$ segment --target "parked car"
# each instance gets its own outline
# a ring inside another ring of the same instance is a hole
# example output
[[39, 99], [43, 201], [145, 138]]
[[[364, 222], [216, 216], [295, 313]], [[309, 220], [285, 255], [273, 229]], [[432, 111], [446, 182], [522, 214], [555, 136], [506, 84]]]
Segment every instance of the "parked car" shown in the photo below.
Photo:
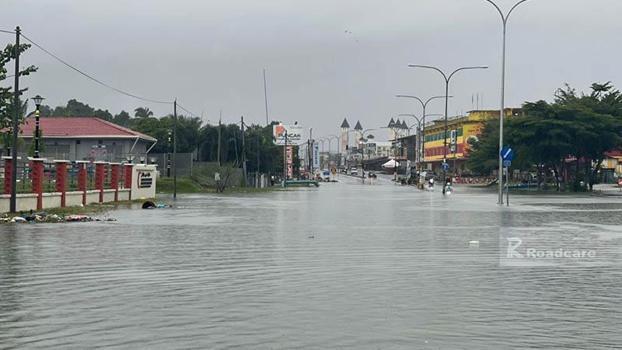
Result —
[[322, 173], [322, 180], [327, 182], [331, 181], [330, 175], [331, 177], [331, 172], [328, 170], [323, 170]]
[[353, 175], [354, 176], [358, 175], [358, 171], [356, 167], [354, 167], [350, 169], [350, 175]]

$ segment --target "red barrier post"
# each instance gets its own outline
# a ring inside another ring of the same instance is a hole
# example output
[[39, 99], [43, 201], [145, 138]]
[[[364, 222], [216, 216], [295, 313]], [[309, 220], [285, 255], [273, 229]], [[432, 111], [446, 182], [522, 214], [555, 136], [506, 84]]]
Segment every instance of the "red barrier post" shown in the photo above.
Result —
[[99, 203], [103, 203], [104, 199], [104, 189], [105, 171], [105, 167], [106, 163], [102, 162], [95, 162], [95, 187], [99, 192]]
[[82, 204], [85, 205], [87, 204], [87, 196], [88, 182], [87, 163], [89, 162], [83, 161], [77, 161], [76, 163], [78, 166], [78, 190], [82, 192]]
[[67, 173], [67, 166], [70, 161], [62, 160], [55, 161], [56, 167], [56, 179], [55, 188], [56, 192], [61, 192], [61, 206], [62, 208], [66, 207], [66, 195]]
[[12, 172], [13, 166], [12, 157], [8, 156], [3, 156], [2, 158], [4, 162], [4, 174], [3, 193], [6, 194], [10, 194], [11, 192]]
[[121, 164], [115, 163], [111, 163], [111, 188], [115, 190], [114, 195], [114, 201], [118, 203], [119, 178], [120, 172], [119, 173], [120, 165]]
[[133, 164], [125, 164], [124, 167], [124, 173], [125, 171], [124, 178], [124, 188], [129, 189], [129, 194], [127, 199], [132, 200], [132, 191], [131, 193], [132, 184]]
[[32, 185], [32, 193], [37, 194], [37, 210], [43, 210], [42, 198], [43, 192], [44, 168], [44, 159], [40, 158], [28, 158], [31, 162], [32, 173], [31, 177]]

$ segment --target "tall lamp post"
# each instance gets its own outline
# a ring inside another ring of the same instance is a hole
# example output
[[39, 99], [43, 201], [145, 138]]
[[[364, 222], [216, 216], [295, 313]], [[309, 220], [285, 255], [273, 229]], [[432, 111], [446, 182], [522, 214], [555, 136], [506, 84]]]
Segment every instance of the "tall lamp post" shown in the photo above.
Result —
[[446, 179], [447, 141], [448, 115], [449, 88], [451, 80], [455, 74], [461, 71], [467, 70], [482, 69], [487, 69], [487, 66], [472, 66], [462, 67], [455, 70], [449, 74], [447, 74], [439, 68], [433, 66], [410, 64], [409, 67], [414, 68], [422, 68], [435, 70], [441, 74], [445, 81], [445, 121], [444, 136], [443, 159], [443, 188], [442, 193], [445, 194], [446, 190], [446, 184], [445, 177]]
[[[418, 151], [419, 153], [419, 162], [421, 166], [419, 170], [423, 169], [423, 165], [425, 164], [425, 118], [433, 116], [443, 116], [443, 114], [430, 114], [424, 115], [421, 119], [414, 114], [399, 114], [398, 116], [402, 117], [406, 116], [414, 118], [417, 122], [418, 127], [421, 132], [420, 138]], [[412, 125], [411, 127], [408, 129], [412, 129]]]
[[34, 157], [36, 158], [40, 158], [40, 107], [44, 98], [39, 95], [36, 95], [33, 99], [34, 102], [36, 106], [35, 115], [35, 136], [34, 134], [35, 144]]
[[[425, 117], [429, 116], [426, 112], [427, 105], [433, 100], [442, 98], [446, 98], [446, 96], [435, 96], [431, 97], [425, 101], [420, 98], [416, 96], [410, 95], [396, 95], [396, 97], [401, 98], [407, 98], [414, 99], [421, 103], [422, 107], [422, 119], [421, 123], [423, 139], [421, 143], [421, 163], [425, 163], [425, 155], [423, 154], [425, 150], [424, 146], [425, 142]], [[448, 96], [448, 98], [452, 98], [454, 96]]]
[[506, 36], [508, 19], [512, 13], [518, 6], [527, 1], [527, 0], [518, 1], [505, 15], [498, 5], [497, 5], [491, 0], [484, 0], [486, 1], [495, 7], [501, 17], [503, 30], [502, 35], [502, 61], [501, 84], [501, 100], [499, 126], [500, 130], [499, 137], [499, 157], [498, 164], [499, 162], [498, 177], [498, 204], [504, 204], [503, 195], [503, 160], [500, 154], [503, 147], [504, 122], [505, 102], [505, 86], [506, 64]]
[[364, 158], [365, 150], [363, 149], [363, 145], [370, 139], [374, 139], [374, 134], [364, 135], [368, 132], [378, 130], [374, 128], [375, 129], [366, 129], [361, 132], [362, 137], [358, 140], [359, 142], [359, 148], [361, 152], [361, 178], [363, 183], [365, 182], [364, 167]]

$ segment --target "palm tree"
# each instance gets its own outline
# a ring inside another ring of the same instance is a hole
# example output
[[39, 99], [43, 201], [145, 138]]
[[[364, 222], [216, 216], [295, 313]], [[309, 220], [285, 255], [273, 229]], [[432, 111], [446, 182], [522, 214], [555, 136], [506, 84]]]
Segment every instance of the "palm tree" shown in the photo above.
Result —
[[153, 116], [154, 113], [149, 108], [143, 107], [139, 107], [134, 110], [136, 119], [137, 118], [147, 118]]

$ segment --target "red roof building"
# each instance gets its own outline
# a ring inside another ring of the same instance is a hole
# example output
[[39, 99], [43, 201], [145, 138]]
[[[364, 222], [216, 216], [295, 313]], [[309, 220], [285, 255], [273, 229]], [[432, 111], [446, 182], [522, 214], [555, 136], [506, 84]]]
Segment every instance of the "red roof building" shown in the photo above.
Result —
[[[136, 158], [145, 157], [150, 150], [157, 142], [155, 138], [95, 117], [40, 117], [40, 126], [43, 147], [42, 156], [51, 159], [106, 161], [118, 162]], [[35, 116], [28, 116], [20, 127], [19, 137], [24, 140], [20, 148], [23, 155], [30, 148], [35, 130]]]
[[[96, 117], [40, 117], [40, 127], [43, 131], [43, 138], [86, 138], [109, 139], [141, 139], [152, 142], [158, 141], [154, 138], [149, 136], [115, 124]], [[34, 136], [35, 124], [35, 117], [28, 117], [20, 127], [20, 133], [22, 137], [26, 138]]]

